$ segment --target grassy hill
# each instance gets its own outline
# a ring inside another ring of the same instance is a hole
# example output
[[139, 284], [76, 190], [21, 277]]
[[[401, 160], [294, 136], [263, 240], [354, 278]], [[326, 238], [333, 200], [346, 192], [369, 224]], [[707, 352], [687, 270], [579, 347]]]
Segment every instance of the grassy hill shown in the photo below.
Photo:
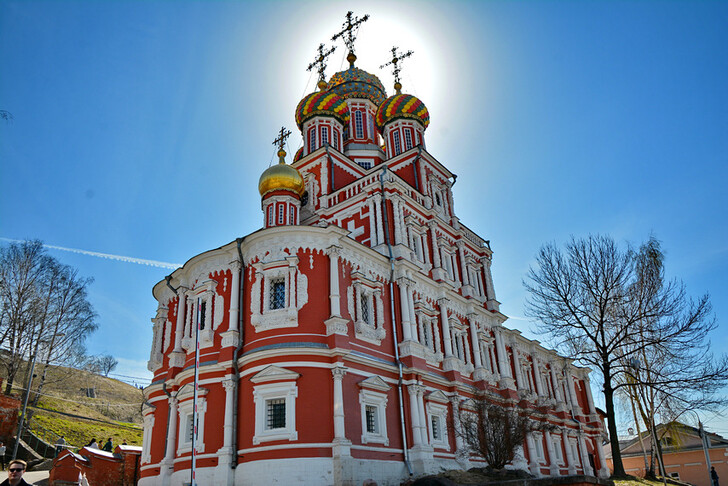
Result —
[[[54, 442], [58, 436], [63, 435], [68, 445], [80, 448], [94, 438], [102, 445], [111, 436], [114, 440], [114, 444], [120, 444], [125, 441], [128, 445], [142, 445], [142, 426], [141, 406], [143, 399], [142, 391], [135, 387], [126, 383], [89, 372], [65, 367], [49, 367], [46, 381], [36, 407], [29, 404], [29, 422], [31, 430], [49, 442]], [[13, 394], [22, 395], [27, 377], [26, 367], [23, 367], [16, 377]], [[40, 379], [39, 375], [34, 380], [32, 391], [35, 392]], [[36, 364], [35, 374], [40, 375], [41, 371]], [[30, 397], [31, 402], [35, 396], [34, 392]]]

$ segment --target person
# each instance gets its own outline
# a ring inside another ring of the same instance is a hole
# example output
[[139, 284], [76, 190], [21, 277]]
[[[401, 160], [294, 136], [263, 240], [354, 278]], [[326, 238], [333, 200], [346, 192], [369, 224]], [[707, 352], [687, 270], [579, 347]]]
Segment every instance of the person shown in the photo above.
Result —
[[0, 441], [0, 463], [2, 467], [2, 470], [5, 470], [6, 465], [5, 464], [5, 459], [6, 447], [3, 442]]
[[56, 445], [56, 457], [65, 447], [66, 442], [63, 435], [61, 435], [58, 439]]
[[712, 486], [719, 486], [719, 477], [714, 467], [711, 467], [711, 471], [710, 474], [711, 478]]
[[22, 477], [27, 467], [27, 463], [22, 460], [17, 459], [10, 461], [8, 467], [8, 478], [0, 484], [0, 486], [30, 486]]
[[112, 438], [110, 437], [104, 445], [103, 448], [104, 451], [111, 452], [113, 451], [113, 447]]
[[99, 449], [99, 447], [95, 438], [92, 438], [90, 442], [85, 446], [92, 449]]

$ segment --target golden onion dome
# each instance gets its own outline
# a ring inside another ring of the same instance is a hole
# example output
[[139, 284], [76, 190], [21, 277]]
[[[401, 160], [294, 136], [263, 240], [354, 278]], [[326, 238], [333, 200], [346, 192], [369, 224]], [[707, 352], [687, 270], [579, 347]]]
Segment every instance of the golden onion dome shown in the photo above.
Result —
[[294, 193], [300, 197], [305, 192], [305, 186], [303, 178], [298, 170], [290, 165], [286, 164], [284, 159], [286, 152], [279, 149], [279, 163], [270, 167], [264, 171], [259, 180], [259, 192], [261, 197], [273, 191], [280, 190], [286, 190]]

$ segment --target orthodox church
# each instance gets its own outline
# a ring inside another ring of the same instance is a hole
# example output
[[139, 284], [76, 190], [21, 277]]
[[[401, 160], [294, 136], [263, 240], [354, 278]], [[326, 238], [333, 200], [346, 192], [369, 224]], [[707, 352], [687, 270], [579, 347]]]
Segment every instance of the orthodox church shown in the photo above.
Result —
[[426, 133], [431, 118], [423, 101], [404, 92], [398, 77], [403, 56], [393, 49], [394, 93], [389, 97], [378, 77], [355, 66], [355, 31], [368, 16], [357, 18], [348, 13], [342, 31], [331, 40], [343, 39], [348, 51], [349, 68], [324, 80], [327, 52], [321, 44], [314, 64], [319, 73], [318, 89], [301, 100], [294, 115], [304, 143], [288, 165], [284, 145], [289, 132], [282, 128], [277, 139], [279, 162], [263, 172], [259, 182], [263, 228], [191, 259], [152, 289], [158, 302], [149, 367], [155, 378], [145, 390], [144, 433], [140, 485], [179, 485], [195, 483], [213, 485], [359, 485], [371, 478], [380, 485], [395, 484], [411, 476], [486, 464], [468, 452], [456, 432], [461, 411], [472, 408], [476, 397], [486, 392], [491, 400], [553, 426], [529, 435], [509, 467], [527, 470], [537, 476], [608, 475], [601, 447], [604, 430], [590, 391], [588, 371], [504, 326], [491, 274], [492, 253], [489, 243], [460, 222], [455, 211], [452, 189], [456, 176], [427, 150]]

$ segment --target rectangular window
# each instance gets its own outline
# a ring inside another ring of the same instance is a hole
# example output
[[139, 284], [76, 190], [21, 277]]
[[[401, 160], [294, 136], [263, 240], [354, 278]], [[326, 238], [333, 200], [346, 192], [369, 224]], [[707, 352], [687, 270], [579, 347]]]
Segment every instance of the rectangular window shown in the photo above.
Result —
[[271, 204], [268, 208], [268, 226], [272, 226], [273, 224], [273, 207]]
[[198, 310], [199, 308], [198, 319], [199, 329], [204, 331], [205, 327], [206, 307], [206, 302], [200, 298], [198, 298]]
[[402, 150], [401, 147], [401, 143], [399, 131], [394, 131], [393, 134], [393, 144], [394, 154], [397, 155], [401, 154]]
[[289, 212], [289, 223], [290, 225], [294, 225], [295, 223], [295, 207], [293, 206], [291, 206]]
[[369, 161], [361, 161], [357, 162], [357, 164], [366, 169], [370, 169], [372, 165], [373, 164]]
[[279, 204], [278, 209], [278, 224], [281, 225], [284, 223], [284, 206], [283, 204]]
[[375, 137], [375, 132], [374, 127], [373, 118], [370, 114], [370, 116], [368, 116], [368, 124], [369, 134], [368, 134], [370, 139], [376, 142]]
[[440, 416], [431, 416], [432, 439], [433, 441], [437, 441], [441, 440], [441, 431]]
[[368, 405], [365, 407], [366, 419], [366, 425], [367, 433], [374, 434], [379, 434], [377, 419], [377, 406]]
[[279, 278], [271, 281], [270, 287], [269, 304], [270, 309], [283, 309], [285, 306], [285, 282], [284, 278]]
[[316, 127], [312, 127], [310, 130], [309, 135], [309, 153], [311, 153], [316, 150]]
[[325, 126], [321, 128], [321, 145], [324, 146], [329, 143], [329, 128]]
[[194, 415], [190, 414], [186, 416], [185, 431], [184, 442], [187, 443], [191, 443], [193, 434], [193, 416]]
[[362, 293], [360, 298], [361, 302], [361, 320], [367, 324], [371, 324], [369, 308], [367, 295]]
[[359, 139], [363, 139], [364, 138], [363, 127], [363, 123], [362, 112], [357, 110], [354, 114], [355, 114], [355, 138]]
[[405, 142], [405, 146], [406, 150], [413, 148], [412, 137], [412, 132], [409, 128], [404, 130]]
[[278, 398], [274, 399], [266, 400], [266, 429], [269, 430], [285, 428], [286, 426], [286, 402], [285, 398]]
[[338, 145], [340, 135], [338, 130], [334, 129], [333, 132], [333, 144], [334, 148], [338, 150], [339, 148], [339, 143]]

